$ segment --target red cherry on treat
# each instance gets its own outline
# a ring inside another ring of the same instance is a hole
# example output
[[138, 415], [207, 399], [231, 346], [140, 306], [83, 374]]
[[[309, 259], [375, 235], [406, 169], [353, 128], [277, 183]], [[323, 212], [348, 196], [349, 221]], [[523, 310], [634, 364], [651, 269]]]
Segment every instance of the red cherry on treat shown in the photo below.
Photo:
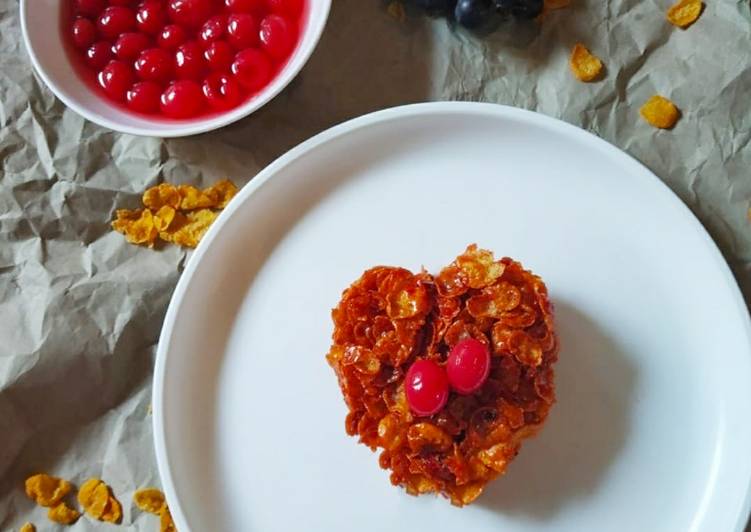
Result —
[[440, 365], [430, 360], [416, 360], [407, 372], [405, 380], [405, 389], [407, 401], [412, 411], [416, 414], [422, 416], [427, 416], [435, 414], [445, 406], [449, 395], [449, 386], [446, 373]]
[[109, 0], [109, 4], [115, 6], [122, 6], [129, 7], [136, 3], [134, 0]]
[[271, 76], [272, 68], [270, 60], [261, 52], [252, 48], [241, 51], [237, 54], [231, 66], [231, 71], [239, 83], [245, 88], [250, 91], [256, 91], [260, 89], [267, 83]]
[[287, 16], [295, 18], [299, 17], [302, 13], [303, 9], [303, 0], [266, 0], [267, 8], [273, 13]]
[[165, 23], [167, 18], [163, 6], [160, 2], [153, 0], [147, 0], [138, 7], [136, 14], [137, 27], [141, 32], [149, 34], [156, 34], [161, 30]]
[[142, 80], [149, 81], [164, 82], [168, 81], [173, 71], [174, 63], [172, 55], [166, 50], [159, 48], [151, 48], [141, 52], [135, 62], [135, 68], [138, 75]]
[[246, 13], [233, 14], [228, 17], [227, 28], [228, 40], [236, 49], [240, 50], [258, 45], [259, 39], [259, 28], [257, 20], [253, 15]]
[[175, 118], [187, 118], [194, 116], [200, 112], [203, 106], [203, 95], [199, 84], [191, 80], [180, 80], [168, 86], [161, 96], [161, 110], [166, 115]]
[[164, 27], [157, 38], [157, 42], [160, 48], [170, 50], [175, 50], [187, 40], [187, 34], [183, 28], [178, 25], [169, 25]]
[[147, 81], [143, 81], [134, 84], [126, 93], [126, 100], [128, 107], [136, 111], [144, 113], [156, 113], [159, 109], [162, 90], [158, 83]]
[[217, 110], [225, 110], [234, 107], [240, 100], [242, 96], [242, 90], [236, 80], [227, 74], [214, 72], [205, 79], [202, 85], [203, 94], [210, 105]]
[[225, 41], [221, 40], [210, 43], [204, 52], [204, 56], [211, 70], [224, 72], [229, 70], [231, 64], [234, 58], [235, 52], [231, 45]]
[[124, 100], [127, 89], [132, 85], [134, 78], [133, 71], [129, 65], [121, 61], [113, 60], [99, 73], [97, 78], [100, 86], [103, 88], [107, 95], [116, 100]]
[[171, 19], [175, 23], [183, 25], [189, 28], [197, 28], [214, 13], [214, 2], [211, 0], [169, 0], [168, 5], [168, 12]]
[[75, 10], [78, 14], [89, 17], [98, 17], [100, 13], [104, 10], [107, 4], [105, 0], [75, 0]]
[[226, 8], [232, 13], [248, 13], [260, 11], [264, 6], [264, 0], [224, 0]]
[[92, 45], [96, 39], [97, 35], [97, 30], [95, 24], [90, 20], [86, 18], [79, 18], [74, 21], [72, 28], [72, 37], [74, 45], [78, 48], [85, 49]]
[[109, 62], [113, 57], [112, 47], [108, 41], [99, 41], [89, 47], [86, 52], [86, 61], [88, 65], [94, 69], [99, 70], [109, 63]]
[[97, 23], [100, 34], [105, 37], [111, 39], [117, 38], [120, 34], [134, 30], [136, 25], [135, 13], [129, 8], [121, 6], [109, 6], [100, 15]]
[[446, 371], [449, 381], [453, 389], [462, 394], [469, 394], [478, 390], [487, 380], [490, 368], [490, 354], [487, 346], [474, 338], [467, 338], [457, 343], [452, 349], [447, 360]]
[[145, 34], [130, 32], [121, 34], [113, 46], [113, 51], [119, 59], [127, 61], [132, 61], [136, 59], [140, 53], [151, 45], [149, 38]]
[[205, 46], [224, 37], [227, 25], [227, 20], [225, 16], [221, 15], [217, 15], [207, 20], [203, 25], [199, 33], [199, 39]]
[[175, 54], [175, 72], [178, 79], [192, 79], [197, 80], [202, 77], [206, 69], [206, 61], [204, 57], [204, 51], [198, 43], [193, 41], [181, 45], [177, 50]]
[[259, 33], [262, 48], [273, 58], [277, 60], [282, 60], [288, 55], [294, 45], [295, 39], [292, 26], [285, 19], [278, 15], [270, 15], [261, 20]]

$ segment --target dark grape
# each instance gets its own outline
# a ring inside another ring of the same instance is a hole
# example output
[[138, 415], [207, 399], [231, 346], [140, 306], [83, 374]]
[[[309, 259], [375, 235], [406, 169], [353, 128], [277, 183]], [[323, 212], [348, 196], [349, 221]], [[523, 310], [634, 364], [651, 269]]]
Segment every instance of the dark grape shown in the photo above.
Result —
[[536, 17], [542, 12], [544, 4], [544, 0], [494, 0], [496, 9], [504, 14], [509, 14], [521, 19], [532, 19]]
[[487, 25], [492, 19], [495, 11], [493, 3], [493, 0], [458, 0], [454, 12], [454, 17], [458, 23], [468, 29], [474, 30], [479, 29]]

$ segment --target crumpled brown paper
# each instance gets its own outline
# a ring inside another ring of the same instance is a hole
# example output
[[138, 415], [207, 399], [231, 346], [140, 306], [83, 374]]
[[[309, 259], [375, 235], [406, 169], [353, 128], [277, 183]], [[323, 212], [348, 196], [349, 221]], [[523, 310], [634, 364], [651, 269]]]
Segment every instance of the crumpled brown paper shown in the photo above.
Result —
[[[510, 23], [483, 39], [451, 31], [445, 20], [409, 17], [402, 23], [390, 16], [381, 0], [335, 0], [326, 32], [308, 65], [288, 89], [256, 114], [220, 131], [191, 138], [165, 141], [117, 134], [87, 122], [58, 102], [33, 74], [21, 41], [17, 0], [0, 0], [0, 417], [0, 531], [17, 529], [28, 519], [41, 531], [57, 530], [23, 493], [23, 478], [41, 470], [79, 483], [92, 476], [104, 478], [123, 503], [123, 531], [153, 531], [158, 527], [153, 516], [141, 514], [131, 503], [132, 493], [139, 487], [159, 484], [153, 453], [149, 407], [154, 349], [169, 298], [188, 255], [175, 245], [156, 251], [130, 245], [108, 226], [115, 209], [136, 207], [142, 190], [162, 180], [206, 186], [226, 176], [241, 185], [269, 162], [306, 138], [346, 119], [394, 105], [432, 100], [471, 100], [495, 102], [533, 109], [584, 127], [629, 152], [652, 169], [692, 208], [722, 248], [749, 300], [751, 296], [751, 225], [746, 217], [751, 197], [751, 113], [747, 110], [751, 82], [751, 14], [748, 0], [709, 0], [701, 19], [686, 32], [669, 25], [663, 15], [672, 0], [573, 0], [571, 7], [550, 14], [541, 25]], [[656, 92], [672, 98], [684, 115], [673, 131], [657, 131], [640, 120], [638, 106]], [[605, 62], [607, 70], [604, 80], [583, 85], [569, 72], [568, 55], [575, 42], [582, 42]], [[83, 517], [70, 531], [99, 530], [103, 526]]]

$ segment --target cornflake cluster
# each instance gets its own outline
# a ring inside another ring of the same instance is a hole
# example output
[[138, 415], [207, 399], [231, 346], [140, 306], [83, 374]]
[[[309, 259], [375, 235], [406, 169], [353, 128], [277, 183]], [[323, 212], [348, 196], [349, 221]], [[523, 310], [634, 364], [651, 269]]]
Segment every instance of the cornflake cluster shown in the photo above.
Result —
[[[378, 463], [391, 472], [390, 481], [414, 495], [433, 492], [447, 496], [457, 507], [469, 504], [481, 494], [487, 483], [503, 473], [520, 448], [521, 442], [538, 431], [555, 400], [553, 365], [558, 357], [558, 342], [554, 329], [552, 309], [544, 282], [511, 259], [494, 260], [493, 253], [472, 246], [435, 277], [425, 271], [416, 275], [403, 268], [377, 267], [368, 270], [346, 290], [332, 314], [334, 323], [333, 344], [326, 358], [336, 374], [349, 411], [345, 421], [346, 432], [374, 450], [382, 449]], [[432, 416], [419, 417], [410, 410], [404, 387], [405, 374], [415, 360], [426, 359], [444, 365], [452, 347], [469, 336], [489, 346], [492, 357], [489, 377], [477, 392], [465, 396], [452, 392], [445, 407]]]
[[132, 210], [122, 209], [116, 211], [116, 219], [111, 223], [114, 230], [123, 234], [128, 242], [153, 247], [157, 239], [187, 247], [195, 247], [218, 215], [217, 211], [225, 207], [237, 192], [237, 187], [230, 181], [225, 179], [218, 182], [212, 186], [202, 190], [190, 185], [175, 186], [164, 182], [145, 191], [142, 200], [145, 208]]

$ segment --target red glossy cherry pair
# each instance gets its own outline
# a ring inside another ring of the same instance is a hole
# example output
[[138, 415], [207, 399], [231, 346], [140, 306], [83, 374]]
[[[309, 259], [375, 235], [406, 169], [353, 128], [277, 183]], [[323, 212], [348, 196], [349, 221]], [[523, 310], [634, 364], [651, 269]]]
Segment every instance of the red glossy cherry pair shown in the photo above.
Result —
[[490, 367], [490, 355], [488, 347], [477, 339], [467, 338], [456, 344], [450, 352], [445, 368], [433, 361], [421, 359], [414, 362], [407, 372], [405, 383], [406, 398], [411, 410], [416, 414], [422, 416], [434, 415], [444, 407], [448, 399], [450, 387], [460, 394], [470, 394], [478, 390], [488, 378]]

